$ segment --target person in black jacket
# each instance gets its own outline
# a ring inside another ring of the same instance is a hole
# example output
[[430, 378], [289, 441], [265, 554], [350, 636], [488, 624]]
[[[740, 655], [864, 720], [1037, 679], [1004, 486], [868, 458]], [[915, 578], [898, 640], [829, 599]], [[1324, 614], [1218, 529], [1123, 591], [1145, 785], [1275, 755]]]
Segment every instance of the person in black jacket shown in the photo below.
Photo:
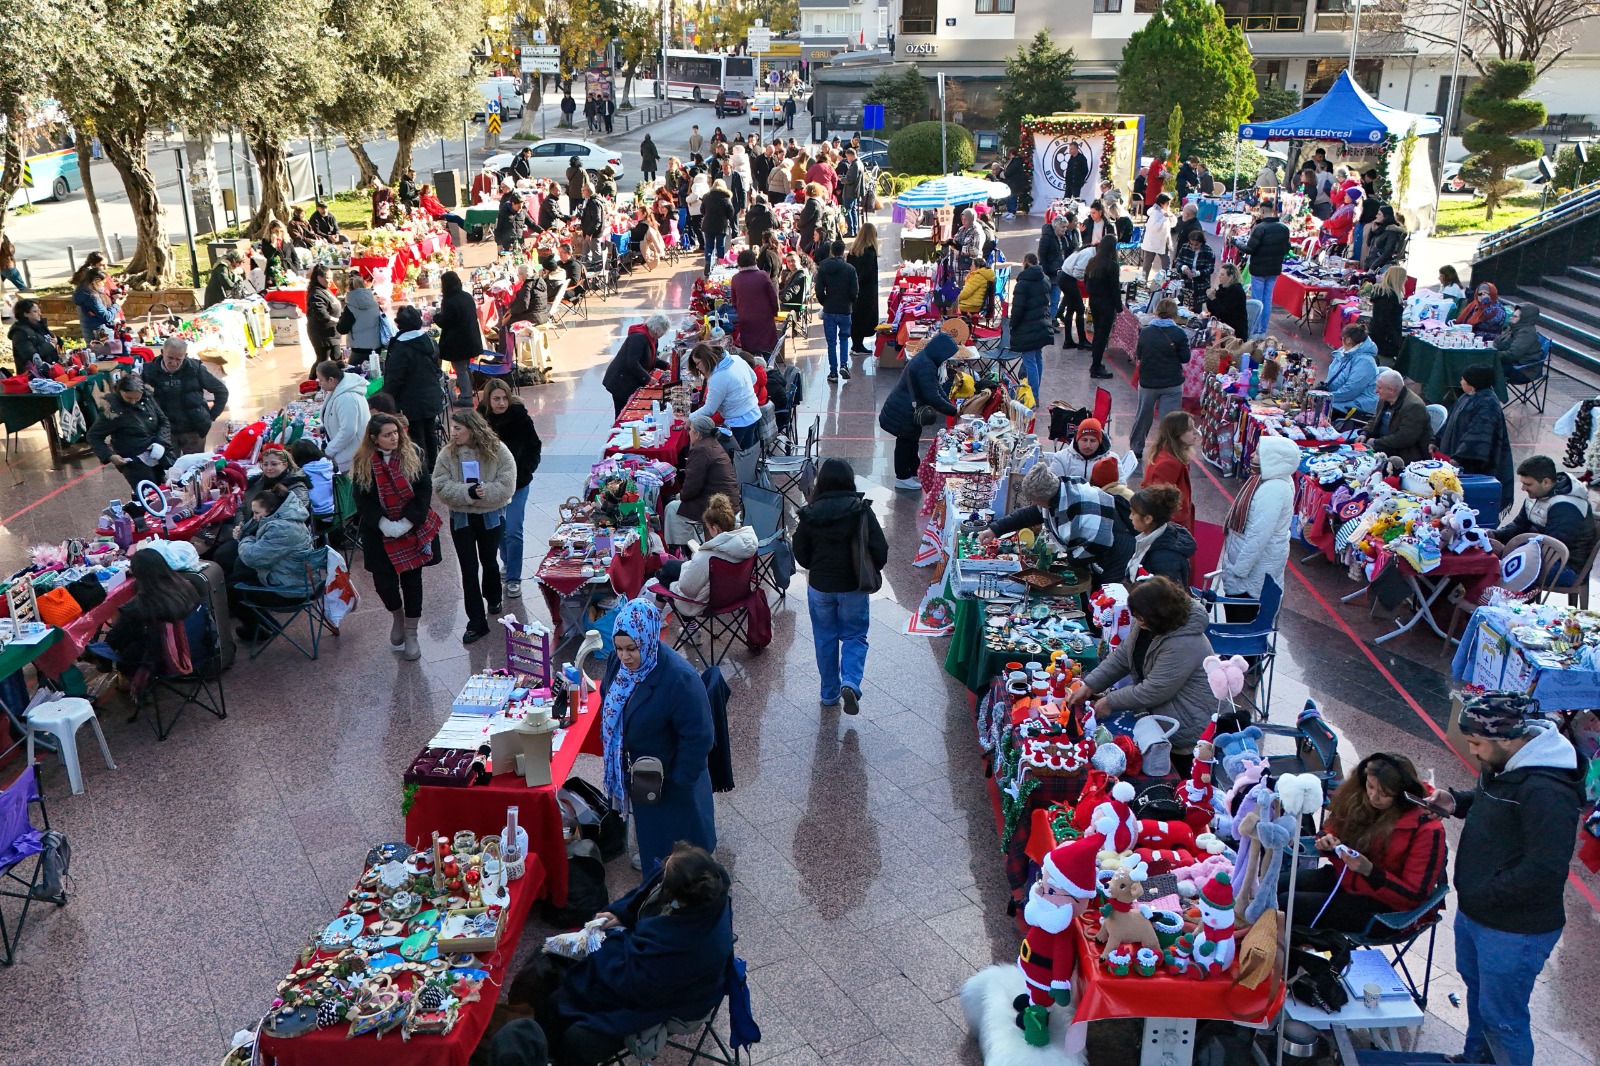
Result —
[[655, 371], [669, 369], [671, 364], [657, 356], [657, 342], [671, 327], [666, 315], [654, 314], [643, 323], [631, 326], [624, 340], [608, 365], [603, 377], [603, 385], [613, 398], [615, 415], [619, 416], [635, 391], [650, 382]]
[[1384, 271], [1372, 293], [1372, 308], [1369, 334], [1377, 349], [1377, 357], [1390, 365], [1398, 359], [1403, 341], [1402, 319], [1407, 275], [1403, 267], [1393, 266]]
[[481, 355], [484, 347], [482, 333], [474, 297], [465, 291], [460, 276], [453, 270], [444, 273], [441, 280], [441, 300], [432, 322], [440, 330], [439, 351], [442, 359], [451, 364], [457, 378], [458, 396], [455, 403], [460, 406], [470, 406], [472, 395], [470, 362]]
[[170, 423], [139, 375], [127, 373], [117, 379], [114, 391], [108, 394], [104, 411], [90, 425], [87, 436], [91, 449], [102, 463], [116, 466], [132, 489], [147, 480], [159, 485], [174, 459]]
[[1172, 520], [1182, 505], [1182, 494], [1175, 485], [1158, 484], [1142, 488], [1129, 499], [1129, 519], [1136, 536], [1133, 554], [1129, 561], [1126, 581], [1131, 586], [1137, 580], [1141, 569], [1148, 575], [1167, 577], [1181, 588], [1191, 588], [1192, 561], [1197, 545], [1188, 529]]
[[726, 182], [719, 177], [701, 200], [701, 225], [706, 258], [705, 273], [708, 277], [712, 266], [726, 254], [728, 234], [736, 219], [731, 195]]
[[307, 333], [314, 352], [314, 363], [326, 360], [342, 362], [340, 337], [337, 327], [342, 311], [341, 305], [330, 289], [329, 272], [326, 265], [318, 264], [310, 272], [308, 286], [307, 319]]
[[[518, 268], [520, 284], [503, 314], [501, 322], [502, 335], [506, 337], [510, 326], [520, 322], [530, 322], [537, 325], [547, 323], [550, 317], [549, 292], [542, 272], [531, 264], [525, 263]], [[547, 261], [546, 270], [553, 266], [553, 261]]]
[[1266, 335], [1270, 323], [1273, 291], [1291, 246], [1289, 228], [1278, 220], [1276, 208], [1272, 203], [1264, 203], [1258, 209], [1258, 217], [1249, 235], [1244, 248], [1251, 278], [1250, 298], [1260, 301], [1262, 308], [1259, 317], [1250, 333], [1251, 337], [1261, 337]]
[[499, 550], [506, 596], [520, 599], [523, 562], [523, 527], [531, 477], [538, 467], [542, 453], [542, 441], [525, 405], [505, 379], [496, 377], [486, 382], [477, 410], [511, 453], [516, 463], [516, 490], [506, 509]]
[[396, 409], [407, 418], [412, 439], [423, 451], [426, 468], [431, 472], [439, 447], [438, 420], [446, 405], [439, 350], [430, 332], [424, 329], [420, 309], [408, 304], [397, 309], [395, 317], [397, 334], [390, 344], [385, 360], [382, 393], [393, 397]]
[[[822, 463], [808, 503], [799, 510], [792, 544], [796, 561], [808, 571], [808, 608], [821, 683], [820, 702], [826, 710], [842, 706], [845, 714], [858, 714], [868, 643], [870, 593], [880, 586], [888, 554], [887, 540], [870, 504], [856, 488], [854, 471], [847, 459], [832, 457]], [[871, 573], [860, 573], [861, 563], [870, 563]]]
[[891, 390], [880, 411], [878, 422], [881, 429], [895, 437], [894, 461], [895, 485], [897, 489], [920, 490], [921, 484], [917, 477], [920, 460], [920, 438], [925, 425], [930, 425], [940, 417], [955, 417], [958, 413], [940, 379], [939, 370], [969, 338], [969, 329], [961, 318], [950, 318], [942, 324], [940, 332], [934, 334], [907, 364], [900, 379]]
[[645, 182], [655, 182], [660, 158], [658, 149], [654, 143], [650, 134], [646, 133], [640, 146], [641, 170], [641, 176]]
[[521, 248], [526, 229], [527, 218], [520, 193], [513, 190], [506, 193], [500, 198], [494, 233], [498, 251], [504, 254]]
[[36, 299], [24, 298], [17, 301], [13, 309], [14, 321], [8, 334], [12, 347], [13, 360], [18, 374], [26, 374], [31, 362], [36, 359], [45, 367], [62, 362], [60, 351]]
[[1538, 716], [1538, 702], [1524, 694], [1492, 691], [1464, 698], [1458, 721], [1468, 749], [1482, 770], [1473, 789], [1433, 790], [1425, 804], [1439, 814], [1464, 818], [1453, 877], [1458, 906], [1454, 929], [1457, 968], [1467, 988], [1468, 1023], [1461, 1062], [1535, 1063], [1529, 1007], [1533, 987], [1565, 925], [1565, 888], [1585, 795], [1583, 782], [1588, 765], [1553, 722]]
[[1402, 219], [1398, 216], [1391, 205], [1384, 204], [1379, 207], [1379, 218], [1369, 227], [1364, 268], [1372, 273], [1381, 273], [1404, 258], [1408, 241], [1408, 235]]
[[1243, 340], [1249, 336], [1246, 297], [1237, 266], [1226, 262], [1217, 268], [1216, 283], [1205, 300], [1205, 308], [1213, 317], [1233, 330], [1236, 338]]
[[751, 197], [751, 203], [745, 213], [745, 224], [749, 247], [753, 249], [762, 249], [766, 235], [776, 227], [775, 217], [764, 195], [758, 192]]
[[876, 226], [869, 221], [862, 223], [846, 259], [855, 271], [857, 278], [857, 293], [854, 301], [851, 326], [852, 354], [869, 355], [873, 352], [865, 343], [867, 338], [876, 336], [876, 330], [881, 321], [879, 302], [878, 277], [879, 243]]
[[[171, 428], [173, 444], [178, 455], [198, 453], [205, 450], [205, 441], [211, 427], [226, 406], [229, 395], [226, 385], [200, 362], [187, 356], [187, 341], [173, 336], [165, 341], [161, 356], [145, 366], [143, 376], [146, 386], [167, 417]], [[211, 398], [209, 405], [206, 399], [207, 393]]]
[[325, 241], [336, 241], [342, 238], [337, 219], [330, 211], [326, 202], [318, 201], [312, 215], [308, 220], [308, 225], [313, 234]]
[[822, 325], [828, 349], [829, 365], [828, 381], [850, 380], [850, 335], [856, 298], [859, 292], [859, 280], [856, 272], [845, 258], [846, 247], [842, 240], [836, 240], [823, 249], [828, 255], [817, 264], [816, 295], [821, 308]]
[[1085, 270], [1084, 280], [1089, 299], [1089, 308], [1094, 330], [1091, 357], [1090, 377], [1100, 379], [1112, 378], [1112, 374], [1104, 365], [1103, 359], [1116, 318], [1123, 308], [1123, 300], [1116, 235], [1107, 233], [1102, 237]]
[[[1074, 249], [1067, 246], [1066, 237], [1073, 227], [1074, 217], [1069, 213], [1058, 217], [1041, 228], [1037, 251], [1037, 255], [1040, 267], [1048, 281], [1053, 283], [1059, 274], [1066, 258]], [[1061, 297], [1061, 291], [1053, 285], [1049, 300], [1050, 314], [1053, 321], [1057, 313]]]
[[1023, 267], [1013, 286], [1010, 304], [1010, 350], [1019, 353], [1023, 370], [1036, 406], [1041, 404], [1042, 370], [1042, 349], [1053, 341], [1049, 304], [1049, 295], [1052, 288], [1034, 252], [1024, 254]]
[[1082, 200], [1093, 200], [1094, 196], [1092, 187], [1086, 190], [1084, 186], [1089, 180], [1089, 158], [1082, 152], [1079, 140], [1074, 139], [1069, 142], [1069, 155], [1066, 163], [1064, 177], [1064, 192], [1070, 198]]
[[1136, 356], [1139, 372], [1138, 407], [1130, 434], [1130, 447], [1135, 455], [1144, 455], [1147, 432], [1161, 412], [1179, 409], [1182, 403], [1183, 367], [1189, 360], [1191, 354], [1187, 335], [1175, 322], [1178, 309], [1176, 300], [1164, 298], [1157, 302], [1152, 321], [1140, 331]]
[[1495, 477], [1501, 484], [1500, 511], [1510, 507], [1514, 500], [1517, 484], [1514, 472], [1512, 450], [1503, 409], [1493, 391], [1496, 375], [1491, 364], [1476, 364], [1463, 369], [1460, 379], [1462, 394], [1453, 405], [1438, 437], [1437, 450], [1445, 454], [1463, 473]]

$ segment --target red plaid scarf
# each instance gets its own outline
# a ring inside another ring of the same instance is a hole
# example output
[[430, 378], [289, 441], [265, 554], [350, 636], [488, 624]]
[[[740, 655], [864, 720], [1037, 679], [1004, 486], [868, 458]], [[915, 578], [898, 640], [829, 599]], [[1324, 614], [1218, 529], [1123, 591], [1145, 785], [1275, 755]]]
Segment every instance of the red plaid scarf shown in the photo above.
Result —
[[[427, 564], [432, 558], [432, 541], [443, 525], [439, 515], [430, 509], [421, 527], [414, 527], [405, 534], [397, 538], [383, 537], [383, 547], [395, 572], [407, 572]], [[374, 457], [373, 467], [374, 481], [383, 515], [390, 520], [400, 520], [404, 507], [414, 499], [414, 491], [401, 470], [398, 454], [386, 458], [379, 454]]]

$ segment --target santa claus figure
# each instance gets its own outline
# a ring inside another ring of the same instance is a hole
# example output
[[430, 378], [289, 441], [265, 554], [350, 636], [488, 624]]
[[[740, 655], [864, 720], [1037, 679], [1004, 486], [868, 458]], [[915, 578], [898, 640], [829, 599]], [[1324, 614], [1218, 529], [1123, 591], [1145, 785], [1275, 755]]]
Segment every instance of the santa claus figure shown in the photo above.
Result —
[[1096, 855], [1101, 843], [1096, 836], [1065, 843], [1052, 850], [1042, 862], [1040, 877], [1033, 886], [1023, 910], [1028, 927], [1017, 961], [1027, 987], [1027, 993], [1016, 998], [1017, 1022], [1029, 1044], [1041, 1047], [1049, 1042], [1049, 1010], [1052, 1005], [1067, 1005], [1071, 996], [1071, 980], [1077, 965], [1077, 934], [1069, 927], [1097, 895]]
[[1104, 837], [1106, 842], [1105, 847], [1120, 854], [1130, 851], [1138, 843], [1140, 827], [1139, 820], [1133, 813], [1130, 805], [1136, 794], [1132, 785], [1120, 780], [1112, 787], [1109, 798], [1096, 805], [1091, 815], [1090, 830]]

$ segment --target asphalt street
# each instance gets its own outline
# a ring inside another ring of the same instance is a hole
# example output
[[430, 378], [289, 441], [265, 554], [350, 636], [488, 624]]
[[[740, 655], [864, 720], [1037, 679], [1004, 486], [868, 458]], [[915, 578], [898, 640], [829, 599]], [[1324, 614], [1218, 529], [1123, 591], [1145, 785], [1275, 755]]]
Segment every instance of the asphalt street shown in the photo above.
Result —
[[[40, 202], [32, 213], [11, 215], [5, 228], [17, 246], [18, 257], [36, 287], [62, 283], [75, 264], [96, 247], [93, 224], [83, 192], [75, 190], [64, 202]], [[698, 123], [707, 139], [718, 124], [729, 134], [753, 129], [744, 118], [716, 119], [709, 104], [676, 103], [676, 114], [630, 132], [592, 138], [581, 128], [565, 133], [618, 149], [625, 165], [624, 189], [630, 189], [639, 176], [639, 146], [646, 132], [651, 133], [664, 163], [669, 155], [685, 156], [691, 127]], [[103, 226], [115, 259], [119, 235], [124, 256], [133, 254], [135, 225], [119, 175], [107, 160], [93, 163], [92, 176], [99, 198]], [[460, 138], [417, 145], [413, 158], [420, 180], [429, 180], [436, 168], [468, 172], [485, 158], [483, 123], [470, 126], [471, 140], [466, 152]], [[186, 240], [174, 150], [182, 141], [155, 136], [150, 141], [150, 161], [165, 209], [172, 243], [181, 246]], [[316, 146], [315, 170], [326, 186], [330, 170], [334, 190], [350, 189], [359, 169], [341, 139]], [[219, 182], [226, 189], [236, 180], [242, 205], [250, 206], [245, 159], [236, 138], [231, 173], [229, 140], [224, 135], [215, 142]], [[532, 121], [533, 133], [555, 131], [559, 121], [558, 96], [551, 95]], [[365, 143], [364, 147], [385, 177], [395, 157], [396, 145], [385, 139]], [[502, 133], [502, 149], [518, 144], [508, 138], [520, 125], [511, 118]], [[636, 85], [635, 94], [641, 109], [651, 103], [646, 82], [644, 93]], [[310, 150], [307, 141], [293, 143], [294, 154]], [[198, 251], [204, 265], [205, 250]]]

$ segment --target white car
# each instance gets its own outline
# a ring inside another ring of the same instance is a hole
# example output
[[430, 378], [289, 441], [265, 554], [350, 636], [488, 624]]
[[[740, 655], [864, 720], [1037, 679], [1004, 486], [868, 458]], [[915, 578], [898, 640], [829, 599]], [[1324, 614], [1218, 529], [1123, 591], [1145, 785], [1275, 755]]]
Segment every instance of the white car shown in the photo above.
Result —
[[788, 95], [772, 92], [758, 92], [751, 101], [748, 110], [749, 121], [752, 126], [764, 122], [769, 125], [780, 125], [784, 122], [783, 103]]
[[[567, 169], [573, 156], [577, 156], [585, 170], [595, 175], [609, 165], [620, 182], [624, 174], [624, 167], [619, 151], [587, 141], [561, 138], [553, 138], [528, 145], [531, 150], [531, 177], [565, 180]], [[482, 161], [484, 165], [503, 172], [522, 149], [500, 152]]]

